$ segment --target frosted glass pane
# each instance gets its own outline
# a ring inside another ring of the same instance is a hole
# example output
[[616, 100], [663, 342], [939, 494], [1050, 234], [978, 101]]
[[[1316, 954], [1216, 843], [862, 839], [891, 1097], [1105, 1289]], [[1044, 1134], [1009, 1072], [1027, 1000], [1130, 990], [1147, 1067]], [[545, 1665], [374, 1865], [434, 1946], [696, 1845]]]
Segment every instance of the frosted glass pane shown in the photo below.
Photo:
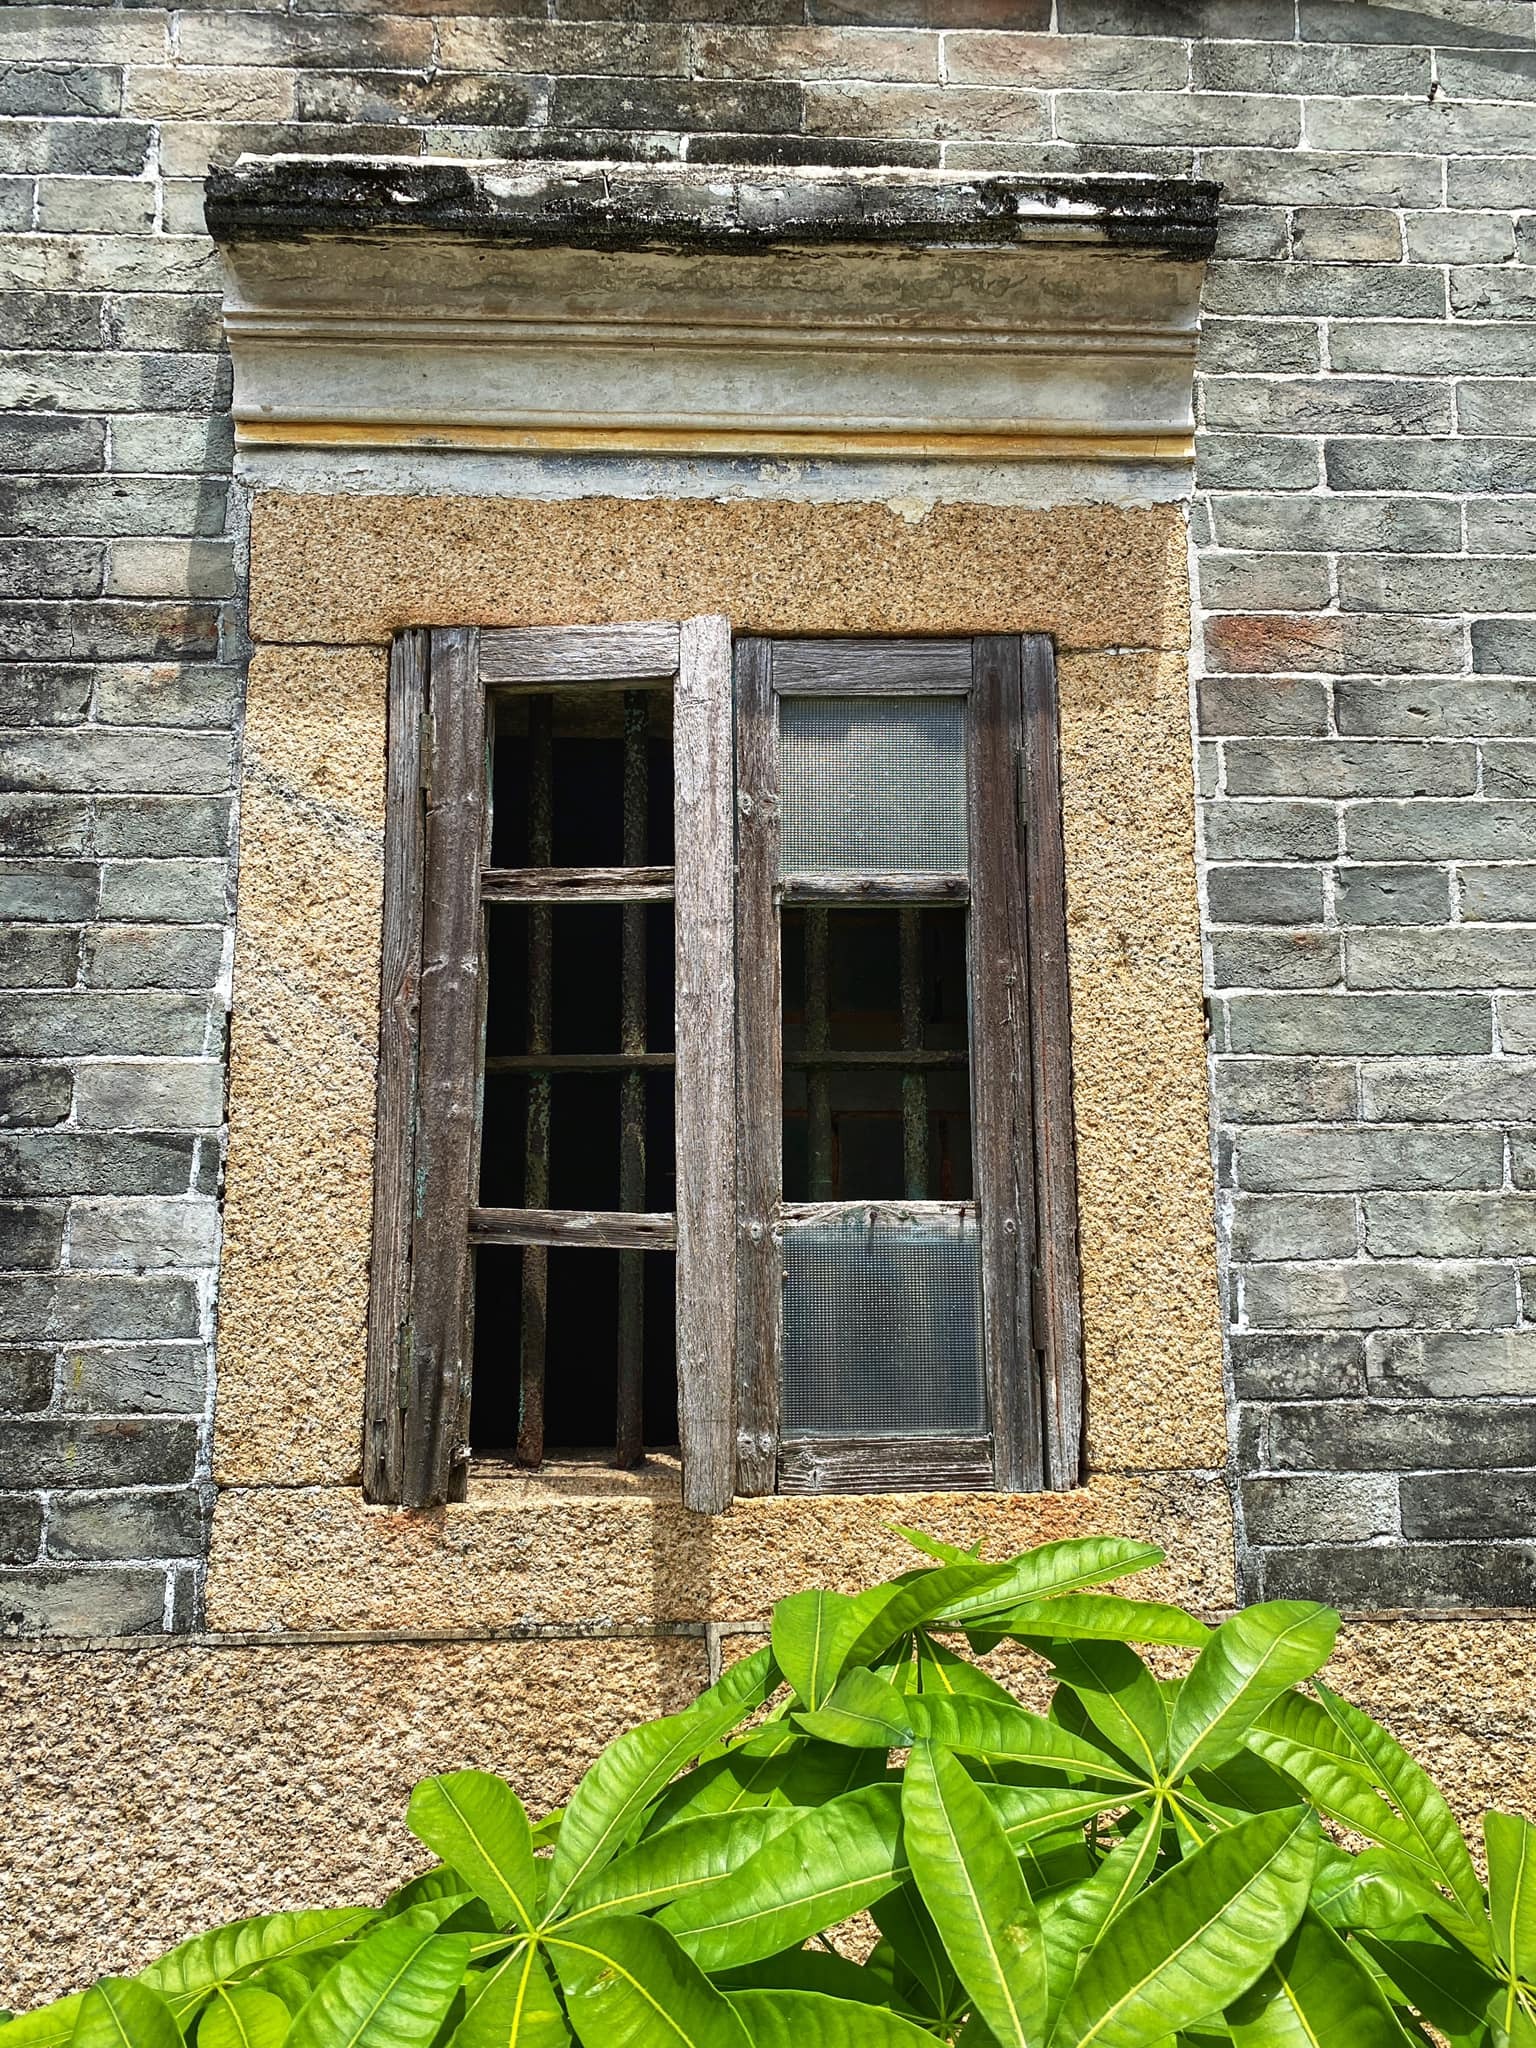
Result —
[[782, 827], [782, 865], [784, 872], [835, 871], [960, 872], [967, 866], [963, 699], [959, 697], [785, 697], [780, 699]]
[[824, 1223], [788, 1226], [783, 1236], [786, 1267], [782, 1428], [786, 1435], [981, 1435], [988, 1427], [983, 1374], [978, 1246], [974, 1219], [954, 1216], [916, 1222], [873, 1220], [867, 1211]]

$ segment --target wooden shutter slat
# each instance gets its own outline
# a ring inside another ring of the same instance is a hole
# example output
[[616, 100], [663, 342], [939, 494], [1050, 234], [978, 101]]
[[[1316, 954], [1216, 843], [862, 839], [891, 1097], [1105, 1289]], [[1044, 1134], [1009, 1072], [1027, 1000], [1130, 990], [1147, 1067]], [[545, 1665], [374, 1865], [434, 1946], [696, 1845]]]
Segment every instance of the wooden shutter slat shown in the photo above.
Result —
[[670, 866], [636, 866], [630, 867], [531, 867], [515, 869], [486, 868], [481, 877], [482, 898], [487, 902], [525, 904], [660, 902], [673, 899], [675, 870]]
[[570, 1211], [475, 1207], [469, 1211], [469, 1235], [477, 1243], [530, 1247], [581, 1247], [638, 1251], [670, 1249], [677, 1241], [673, 1214], [620, 1211]]
[[480, 671], [483, 682], [493, 685], [545, 685], [553, 683], [624, 684], [639, 680], [664, 680], [674, 675], [679, 663], [679, 629], [676, 624], [644, 622], [595, 627], [576, 627], [489, 629], [481, 632]]
[[674, 709], [676, 927], [677, 1365], [684, 1504], [697, 1512], [721, 1512], [733, 1498], [734, 1454], [736, 1108], [735, 1097], [735, 941], [731, 655], [730, 626], [724, 617], [687, 619], [681, 627]]

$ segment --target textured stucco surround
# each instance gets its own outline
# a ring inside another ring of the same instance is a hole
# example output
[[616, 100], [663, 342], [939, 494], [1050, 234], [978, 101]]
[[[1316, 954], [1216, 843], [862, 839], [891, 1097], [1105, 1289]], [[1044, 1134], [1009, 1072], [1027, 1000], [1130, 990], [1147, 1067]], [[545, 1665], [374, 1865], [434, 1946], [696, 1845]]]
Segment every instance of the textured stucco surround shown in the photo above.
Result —
[[545, 624], [726, 612], [739, 630], [772, 633], [1051, 632], [1059, 650], [1088, 1404], [1088, 1485], [1070, 1496], [931, 1498], [902, 1510], [994, 1544], [1107, 1527], [1155, 1536], [1170, 1548], [1169, 1588], [1209, 1606], [1233, 1598], [1232, 1554], [1212, 1217], [1188, 709], [1186, 541], [1180, 508], [826, 505], [582, 499], [564, 502], [259, 494], [252, 513], [251, 666], [246, 729], [215, 1448], [218, 1487], [207, 1608], [214, 1629], [748, 1621], [804, 1577], [855, 1584], [896, 1559], [888, 1500], [746, 1500], [712, 1522], [685, 1515], [666, 1471], [611, 1485], [571, 1479], [473, 1483], [465, 1504], [414, 1518], [364, 1504], [357, 1482], [363, 1397], [377, 1020], [386, 645], [405, 623]]

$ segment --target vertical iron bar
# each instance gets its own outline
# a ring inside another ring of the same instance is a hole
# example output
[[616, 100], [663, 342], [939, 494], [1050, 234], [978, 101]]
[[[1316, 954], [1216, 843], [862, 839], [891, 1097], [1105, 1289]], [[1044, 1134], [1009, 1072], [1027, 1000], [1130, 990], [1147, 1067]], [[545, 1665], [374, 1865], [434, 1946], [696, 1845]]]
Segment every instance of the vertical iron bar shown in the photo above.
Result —
[[[543, 1247], [524, 1247], [522, 1255], [521, 1388], [517, 1461], [536, 1466], [543, 1461], [548, 1290], [548, 1250]], [[529, 822], [528, 864], [535, 867], [553, 864], [552, 771], [553, 699], [546, 693], [528, 698]], [[549, 905], [529, 906], [527, 1052], [548, 1054], [552, 1049], [552, 911]], [[526, 1117], [524, 1207], [549, 1207], [551, 1086], [548, 1072], [529, 1075]]]
[[[925, 1200], [929, 1192], [929, 1112], [927, 1076], [922, 1070], [904, 1072], [901, 1088], [904, 1184], [907, 1199]], [[901, 1038], [903, 1052], [922, 1050], [923, 1037], [922, 912], [911, 905], [899, 911]]]
[[[829, 1050], [830, 1003], [828, 911], [812, 904], [805, 910], [805, 1042], [808, 1053], [820, 1053]], [[812, 1202], [835, 1200], [829, 1075], [825, 1068], [812, 1065], [807, 1074], [809, 1197]]]
[[[623, 1469], [638, 1464], [643, 1454], [643, 1375], [644, 1253], [619, 1252], [616, 1465]], [[623, 861], [626, 866], [642, 865], [647, 857], [649, 700], [645, 691], [627, 691], [624, 698], [623, 753]], [[625, 904], [622, 910], [621, 969], [621, 1050], [631, 1055], [645, 1052], [647, 1031], [646, 996], [645, 905]], [[619, 1209], [639, 1212], [645, 1206], [645, 1076], [639, 1068], [627, 1069], [621, 1077]]]

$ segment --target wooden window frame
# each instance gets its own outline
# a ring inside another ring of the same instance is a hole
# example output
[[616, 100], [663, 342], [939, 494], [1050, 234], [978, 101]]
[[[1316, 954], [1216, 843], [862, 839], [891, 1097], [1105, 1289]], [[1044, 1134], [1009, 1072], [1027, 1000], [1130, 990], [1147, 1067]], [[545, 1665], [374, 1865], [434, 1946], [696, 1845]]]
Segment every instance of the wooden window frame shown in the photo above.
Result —
[[[827, 642], [733, 638], [724, 617], [594, 628], [416, 629], [398, 635], [390, 659], [378, 1111], [363, 1473], [367, 1498], [421, 1509], [465, 1496], [475, 1244], [676, 1249], [678, 1406], [685, 1506], [704, 1513], [765, 1492], [1071, 1488], [1080, 1481], [1081, 1347], [1057, 698], [1053, 651], [1044, 636]], [[778, 1421], [782, 1295], [780, 905], [783, 900], [970, 903], [974, 1162], [991, 1437], [781, 1442]], [[477, 1207], [485, 999], [483, 916], [486, 904], [640, 903], [675, 900], [677, 1193], [674, 1215]], [[779, 879], [777, 697], [794, 693], [935, 694], [964, 695], [971, 860], [965, 876]], [[487, 773], [495, 696], [505, 692], [670, 684], [674, 693], [675, 867], [492, 869]]]

